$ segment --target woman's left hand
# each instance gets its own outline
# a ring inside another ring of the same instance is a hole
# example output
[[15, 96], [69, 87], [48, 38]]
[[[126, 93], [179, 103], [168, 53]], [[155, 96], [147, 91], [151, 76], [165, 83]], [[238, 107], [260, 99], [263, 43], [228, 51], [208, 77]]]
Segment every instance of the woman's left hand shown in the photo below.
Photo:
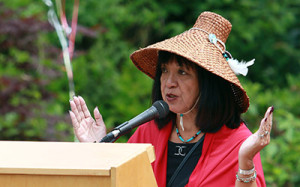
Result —
[[273, 106], [269, 107], [265, 114], [264, 118], [261, 121], [259, 129], [253, 134], [246, 139], [241, 146], [239, 150], [239, 165], [240, 169], [243, 169], [248, 170], [252, 168], [253, 168], [253, 160], [254, 156], [266, 146], [270, 143], [270, 134], [272, 126], [273, 110], [274, 110]]

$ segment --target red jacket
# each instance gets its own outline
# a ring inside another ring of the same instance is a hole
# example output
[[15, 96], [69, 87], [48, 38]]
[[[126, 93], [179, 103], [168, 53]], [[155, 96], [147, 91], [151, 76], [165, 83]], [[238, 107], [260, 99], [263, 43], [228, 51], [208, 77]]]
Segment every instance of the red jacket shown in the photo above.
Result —
[[[236, 177], [236, 173], [238, 170], [238, 152], [241, 145], [245, 139], [251, 135], [250, 131], [243, 123], [238, 129], [230, 129], [224, 125], [217, 133], [206, 133], [202, 149], [202, 154], [196, 166], [189, 179], [187, 186], [195, 187], [196, 186], [215, 187], [222, 186], [226, 187], [235, 186]], [[168, 141], [172, 128], [172, 123], [170, 122], [167, 126], [160, 130], [157, 127], [154, 121], [146, 123], [139, 127], [129, 140], [128, 143], [151, 143], [155, 149], [156, 159], [152, 164], [153, 170], [159, 187], [166, 187], [166, 181], [167, 159]], [[258, 187], [266, 187], [265, 183], [264, 176], [259, 153], [254, 157], [254, 162], [257, 173], [257, 177], [256, 181]]]

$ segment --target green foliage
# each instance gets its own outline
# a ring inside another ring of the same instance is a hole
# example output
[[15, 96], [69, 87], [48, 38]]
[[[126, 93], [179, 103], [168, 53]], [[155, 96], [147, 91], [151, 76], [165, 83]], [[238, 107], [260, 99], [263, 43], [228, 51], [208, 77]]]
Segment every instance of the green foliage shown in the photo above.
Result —
[[[98, 106], [109, 130], [143, 111], [150, 106], [150, 100], [152, 80], [138, 70], [129, 59], [129, 55], [137, 49], [178, 34], [193, 26], [199, 13], [207, 10], [218, 13], [229, 19], [233, 25], [232, 31], [226, 44], [227, 48], [235, 58], [247, 60], [256, 59], [255, 65], [251, 67], [247, 78], [239, 77], [250, 98], [250, 109], [243, 116], [252, 132], [256, 131], [268, 106], [274, 105], [274, 123], [271, 143], [261, 153], [267, 186], [300, 186], [300, 164], [297, 158], [300, 151], [300, 107], [300, 74], [300, 26], [299, 15], [300, 1], [287, 0], [278, 2], [273, 1], [247, 0], [234, 1], [230, 0], [208, 0], [204, 1], [192, 0], [188, 2], [181, 0], [176, 1], [142, 0], [127, 1], [117, 0], [90, 0], [80, 2], [78, 21], [79, 26], [76, 38], [75, 53], [72, 61], [76, 94], [84, 97], [91, 111]], [[47, 21], [47, 6], [41, 1], [25, 0], [11, 0], [0, 3], [0, 140], [9, 140], [73, 141], [73, 132], [68, 114], [69, 107], [68, 84], [67, 78], [61, 55], [61, 49], [57, 35]], [[73, 5], [73, 1], [66, 1], [66, 10], [67, 18], [71, 20]], [[129, 136], [123, 136], [117, 142], [126, 142]]]

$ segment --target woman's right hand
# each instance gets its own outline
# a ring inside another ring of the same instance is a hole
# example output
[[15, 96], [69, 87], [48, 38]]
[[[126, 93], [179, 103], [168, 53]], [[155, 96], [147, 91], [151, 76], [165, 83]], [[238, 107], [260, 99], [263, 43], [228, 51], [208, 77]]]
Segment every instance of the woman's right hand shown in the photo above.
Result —
[[81, 96], [75, 96], [74, 95], [73, 100], [70, 101], [71, 111], [69, 111], [72, 122], [72, 123], [74, 130], [76, 136], [80, 142], [99, 142], [106, 134], [106, 127], [103, 121], [102, 116], [99, 111], [97, 107], [94, 110], [94, 116], [96, 120], [94, 120], [90, 113], [84, 100]]

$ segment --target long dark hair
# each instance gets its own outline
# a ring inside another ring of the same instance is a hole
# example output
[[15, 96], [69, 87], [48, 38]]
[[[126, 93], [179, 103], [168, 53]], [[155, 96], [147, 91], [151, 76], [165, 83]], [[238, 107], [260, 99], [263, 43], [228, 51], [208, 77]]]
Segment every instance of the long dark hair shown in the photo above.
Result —
[[[198, 82], [201, 93], [200, 99], [198, 103], [198, 112], [196, 118], [196, 124], [199, 129], [203, 132], [217, 132], [224, 124], [228, 127], [233, 129], [239, 127], [241, 121], [241, 113], [238, 106], [235, 101], [233, 92], [230, 83], [222, 78], [213, 74], [210, 72], [192, 62], [182, 57], [169, 52], [163, 51], [159, 51], [157, 68], [152, 91], [152, 101], [153, 103], [158, 100], [162, 100], [160, 78], [162, 73], [161, 70], [161, 65], [168, 63], [170, 59], [174, 57], [180, 65], [184, 64], [188, 67], [195, 68], [198, 73]], [[172, 120], [174, 125], [176, 125], [176, 114], [170, 111], [166, 118], [160, 119], [155, 119], [159, 129], [163, 128], [166, 125]]]

